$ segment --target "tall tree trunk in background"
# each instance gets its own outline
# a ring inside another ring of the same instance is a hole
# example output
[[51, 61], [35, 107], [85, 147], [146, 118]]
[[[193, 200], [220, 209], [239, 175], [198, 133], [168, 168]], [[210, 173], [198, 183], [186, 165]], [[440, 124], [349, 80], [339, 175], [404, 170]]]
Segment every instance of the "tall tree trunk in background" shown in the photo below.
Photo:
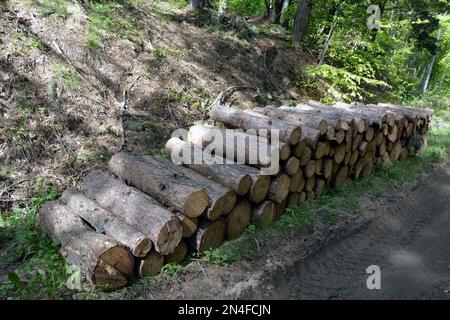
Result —
[[433, 56], [432, 60], [427, 70], [427, 72], [425, 80], [423, 83], [422, 88], [422, 92], [424, 93], [427, 91], [430, 81], [432, 73], [436, 60], [436, 58], [438, 54], [440, 45], [440, 41], [442, 34], [442, 29], [439, 29], [439, 31], [436, 43], [436, 47], [437, 49]]
[[272, 0], [265, 0], [265, 4], [266, 10], [265, 14], [266, 18], [270, 18], [272, 10]]
[[337, 25], [338, 19], [340, 12], [341, 8], [339, 7], [336, 11], [334, 17], [334, 19], [329, 32], [323, 49], [319, 57], [319, 65], [323, 65], [325, 58], [329, 48], [334, 31]]
[[288, 9], [291, 3], [291, 0], [284, 0], [282, 6], [280, 21], [280, 22], [284, 27], [288, 27], [289, 25], [289, 19], [285, 19], [284, 16], [285, 13]]
[[[380, 12], [380, 21], [382, 20], [385, 10], [387, 4], [389, 0], [379, 0], [374, 3], [379, 6]], [[373, 29], [372, 32], [372, 41], [375, 41], [378, 33], [378, 29]]]
[[304, 38], [307, 32], [308, 25], [312, 7], [312, 0], [298, 0], [298, 5], [296, 17], [293, 29], [293, 45], [298, 47]]
[[273, 6], [272, 4], [273, 9], [272, 14], [272, 21], [274, 24], [278, 24], [280, 23], [282, 11], [284, 0], [273, 0]]

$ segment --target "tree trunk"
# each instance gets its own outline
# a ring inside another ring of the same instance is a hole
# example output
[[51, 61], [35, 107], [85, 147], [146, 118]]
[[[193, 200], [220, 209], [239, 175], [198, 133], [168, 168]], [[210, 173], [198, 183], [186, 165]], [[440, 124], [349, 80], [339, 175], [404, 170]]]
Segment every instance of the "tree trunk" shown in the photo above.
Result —
[[89, 228], [78, 216], [71, 212], [67, 206], [62, 205], [55, 201], [46, 203], [39, 212], [38, 217], [39, 224], [52, 239], [60, 241], [62, 245], [61, 253], [68, 263], [68, 264], [77, 266], [81, 269], [81, 273], [92, 283], [99, 288], [106, 290], [114, 290], [125, 286], [133, 275], [134, 261], [132, 254], [125, 248], [108, 236], [96, 233]]
[[88, 195], [94, 198], [100, 206], [112, 212], [113, 214], [122, 219], [128, 224], [135, 227], [146, 235], [152, 240], [154, 247], [159, 253], [164, 254], [170, 253], [178, 244], [182, 236], [182, 229], [179, 220], [152, 198], [138, 190], [129, 186], [99, 170], [92, 172], [85, 177], [84, 181], [84, 185], [87, 190]]
[[312, 7], [312, 0], [298, 0], [298, 7], [293, 29], [293, 37], [292, 41], [294, 46], [299, 47], [304, 38], [307, 33], [308, 26], [309, 22], [309, 19]]

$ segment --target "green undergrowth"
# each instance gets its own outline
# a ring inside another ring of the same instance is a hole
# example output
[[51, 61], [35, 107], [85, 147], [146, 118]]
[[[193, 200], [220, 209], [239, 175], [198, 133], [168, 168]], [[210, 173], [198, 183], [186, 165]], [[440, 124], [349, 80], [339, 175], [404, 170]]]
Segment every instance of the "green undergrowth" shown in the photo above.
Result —
[[36, 225], [36, 218], [39, 208], [46, 202], [59, 198], [59, 191], [51, 185], [41, 185], [31, 199], [25, 202], [16, 204], [7, 212], [0, 212], [0, 245], [7, 254], [0, 257], [3, 266], [9, 266], [6, 274], [0, 277], [0, 299], [58, 299], [63, 297], [67, 277], [65, 260], [59, 255], [59, 243], [52, 240], [47, 236]]

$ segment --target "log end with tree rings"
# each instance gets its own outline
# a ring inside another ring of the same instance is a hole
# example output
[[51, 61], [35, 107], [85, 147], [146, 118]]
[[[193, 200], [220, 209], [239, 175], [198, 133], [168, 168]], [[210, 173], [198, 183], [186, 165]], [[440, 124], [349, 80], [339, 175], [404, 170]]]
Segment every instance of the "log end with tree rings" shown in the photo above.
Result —
[[254, 176], [254, 181], [249, 194], [249, 198], [251, 202], [255, 203], [259, 203], [264, 200], [269, 192], [271, 185], [271, 176], [265, 175], [259, 175], [255, 177]]
[[275, 202], [280, 203], [284, 201], [287, 197], [289, 193], [290, 187], [290, 179], [288, 175], [283, 173], [273, 178], [272, 184], [270, 188], [269, 195], [269, 199]]
[[284, 143], [280, 143], [279, 153], [280, 160], [287, 160], [291, 154], [291, 148], [289, 144]]
[[186, 257], [188, 252], [188, 248], [185, 242], [185, 241], [182, 240], [176, 248], [170, 253], [164, 257], [164, 263], [166, 264], [173, 263], [180, 264]]
[[152, 251], [147, 257], [138, 261], [137, 260], [138, 268], [138, 272], [140, 277], [145, 277], [154, 276], [160, 273], [162, 267], [164, 263], [164, 256], [154, 251]]
[[272, 223], [276, 218], [276, 211], [275, 204], [271, 201], [267, 200], [262, 203], [252, 208], [252, 222], [262, 227], [266, 227], [272, 224]]
[[222, 216], [227, 214], [231, 212], [235, 205], [237, 198], [236, 194], [232, 191], [228, 191], [216, 197], [210, 201], [210, 207], [206, 211], [205, 215], [208, 219], [213, 221], [217, 220]]
[[246, 175], [242, 177], [237, 186], [237, 190], [236, 191], [237, 195], [242, 196], [243, 196], [247, 195], [251, 188], [253, 183], [253, 180], [251, 176], [250, 175]]
[[234, 239], [238, 237], [245, 231], [247, 226], [251, 220], [251, 204], [246, 200], [240, 199], [230, 214], [226, 218], [226, 238], [230, 239]]
[[198, 217], [204, 212], [208, 205], [209, 199], [208, 195], [205, 191], [201, 190], [202, 191], [196, 191], [190, 194], [187, 198], [185, 204], [185, 211], [187, 216], [192, 217]]
[[226, 224], [223, 220], [210, 221], [203, 219], [199, 222], [199, 226], [197, 231], [190, 239], [190, 243], [193, 248], [198, 252], [203, 252], [210, 249], [214, 249], [219, 247], [223, 242], [225, 234]]

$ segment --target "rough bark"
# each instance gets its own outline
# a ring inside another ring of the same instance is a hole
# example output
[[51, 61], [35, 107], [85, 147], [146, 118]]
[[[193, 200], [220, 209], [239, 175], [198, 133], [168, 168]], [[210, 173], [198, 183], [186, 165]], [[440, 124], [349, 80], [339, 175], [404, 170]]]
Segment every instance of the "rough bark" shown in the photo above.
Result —
[[251, 129], [256, 130], [258, 134], [269, 139], [270, 139], [270, 131], [262, 132], [261, 129], [275, 129], [279, 131], [280, 140], [289, 144], [295, 145], [300, 141], [302, 134], [301, 128], [284, 121], [267, 117], [251, 110], [240, 111], [235, 109], [219, 105], [215, 105], [210, 112], [210, 118], [223, 123], [228, 126], [232, 126], [234, 128], [247, 130]]
[[88, 195], [95, 199], [100, 206], [110, 211], [115, 215], [145, 234], [152, 240], [154, 247], [159, 253], [166, 254], [172, 251], [178, 244], [182, 236], [182, 230], [179, 220], [157, 202], [149, 196], [138, 190], [129, 186], [99, 170], [92, 172], [85, 177], [84, 184]]
[[311, 13], [312, 5], [312, 0], [298, 0], [298, 6], [295, 20], [293, 30], [293, 37], [292, 41], [294, 46], [298, 47], [302, 41], [306, 34], [308, 29], [309, 19]]
[[133, 275], [134, 261], [132, 254], [117, 242], [108, 236], [94, 232], [75, 214], [66, 206], [56, 202], [49, 202], [42, 207], [38, 215], [38, 220], [39, 224], [51, 238], [57, 240], [62, 243], [61, 253], [69, 265], [74, 265], [79, 267], [83, 275], [92, 283], [99, 288], [106, 290], [113, 290], [125, 286]]
[[62, 194], [61, 199], [71, 210], [71, 211], [79, 216], [96, 229], [96, 232], [103, 233], [129, 248], [133, 255], [140, 258], [144, 257], [149, 253], [153, 246], [151, 240], [141, 232], [134, 227], [127, 224], [121, 219], [108, 212], [102, 208], [93, 200], [75, 189], [69, 188]]
[[143, 157], [124, 152], [121, 152], [114, 155], [109, 162], [110, 171], [127, 183], [138, 188], [163, 204], [185, 214], [191, 217], [198, 217], [203, 213], [208, 205], [208, 195], [205, 189], [190, 178], [180, 174], [179, 170], [172, 170], [174, 166], [170, 166], [166, 163], [149, 158], [145, 159]]
[[[222, 158], [217, 160], [217, 164], [194, 164], [184, 163], [184, 166], [206, 177], [215, 181], [220, 184], [233, 190], [237, 195], [244, 196], [249, 192], [253, 182], [251, 174], [256, 174], [260, 171], [255, 168], [239, 164], [226, 164], [226, 160]], [[181, 155], [183, 150], [190, 150], [192, 153], [197, 152], [201, 153], [202, 149], [190, 143], [182, 141], [178, 138], [171, 138], [166, 145], [166, 150], [171, 153], [176, 152]]]

